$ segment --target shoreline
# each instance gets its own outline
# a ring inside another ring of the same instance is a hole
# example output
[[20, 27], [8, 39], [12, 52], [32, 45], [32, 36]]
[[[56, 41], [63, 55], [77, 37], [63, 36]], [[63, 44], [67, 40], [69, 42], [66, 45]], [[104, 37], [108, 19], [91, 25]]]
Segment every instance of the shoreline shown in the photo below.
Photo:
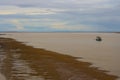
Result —
[[[13, 39], [9, 38], [0, 38], [0, 43], [3, 47], [3, 48], [9, 55], [6, 56], [10, 59], [6, 59], [5, 62], [10, 63], [8, 64], [2, 65], [5, 67], [2, 72], [7, 78], [8, 80], [11, 76], [16, 80], [20, 80], [19, 77], [13, 77], [12, 73], [11, 73], [13, 70], [12, 68], [8, 68], [8, 66], [10, 67], [14, 66], [12, 64], [13, 55], [20, 54], [20, 56], [16, 58], [19, 59], [24, 60], [26, 61], [28, 66], [36, 72], [36, 74], [34, 73], [27, 73], [30, 75], [41, 76], [45, 78], [45, 80], [49, 77], [52, 77], [52, 80], [66, 80], [70, 79], [71, 75], [72, 75], [73, 80], [80, 80], [78, 79], [85, 80], [94, 80], [92, 79], [101, 80], [114, 80], [118, 78], [117, 76], [107, 74], [106, 71], [102, 70], [99, 70], [95, 67], [90, 67], [91, 63], [81, 61], [77, 61], [76, 58], [68, 55], [61, 54], [51, 51], [50, 51], [43, 49], [33, 48], [32, 46], [28, 46], [24, 44], [21, 43], [23, 42], [19, 42]], [[6, 73], [6, 68], [10, 73], [9, 72], [9, 75], [7, 71]], [[15, 54], [12, 53], [15, 52]]]

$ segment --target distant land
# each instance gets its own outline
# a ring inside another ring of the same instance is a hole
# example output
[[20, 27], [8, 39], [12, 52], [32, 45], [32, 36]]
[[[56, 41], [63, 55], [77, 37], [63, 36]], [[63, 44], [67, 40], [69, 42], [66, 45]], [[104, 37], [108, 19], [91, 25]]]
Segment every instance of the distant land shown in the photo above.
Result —
[[[120, 32], [116, 31], [45, 31], [41, 32], [31, 31], [0, 31], [0, 33], [116, 33], [120, 33]], [[0, 34], [0, 35], [1, 35], [2, 34]]]

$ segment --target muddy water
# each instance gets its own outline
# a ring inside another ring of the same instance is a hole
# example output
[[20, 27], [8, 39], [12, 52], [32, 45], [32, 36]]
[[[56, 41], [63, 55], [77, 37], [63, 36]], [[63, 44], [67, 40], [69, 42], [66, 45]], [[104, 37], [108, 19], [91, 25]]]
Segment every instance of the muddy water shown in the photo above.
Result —
[[[40, 48], [44, 48], [48, 50], [54, 51], [65, 54], [71, 55], [77, 57], [83, 57], [83, 59], [81, 60], [85, 61], [92, 62], [94, 67], [95, 65], [101, 69], [109, 71], [110, 74], [114, 74], [120, 76], [120, 64], [117, 63], [119, 63], [120, 51], [120, 42], [119, 44], [120, 38], [120, 34], [110, 33], [6, 33], [9, 35], [4, 35], [4, 36], [13, 38], [18, 40], [19, 41], [25, 42], [25, 44], [34, 46], [35, 47]], [[96, 36], [100, 36], [104, 39], [103, 40], [102, 42], [96, 42], [95, 40]]]
[[12, 39], [0, 38], [0, 47], [1, 45], [0, 52], [0, 71], [6, 78], [6, 80], [114, 80], [118, 77], [111, 75], [107, 75], [109, 74], [104, 73], [104, 71], [98, 70], [99, 69], [89, 67], [90, 63], [77, 61], [75, 57], [70, 56], [57, 53], [56, 52], [48, 51], [47, 50], [34, 48], [30, 46], [27, 46], [23, 44]]

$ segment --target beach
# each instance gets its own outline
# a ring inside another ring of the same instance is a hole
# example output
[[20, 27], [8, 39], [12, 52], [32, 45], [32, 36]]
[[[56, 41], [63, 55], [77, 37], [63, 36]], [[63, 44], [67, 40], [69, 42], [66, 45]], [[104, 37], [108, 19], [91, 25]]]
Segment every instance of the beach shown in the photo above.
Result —
[[31, 46], [27, 46], [21, 42], [15, 41], [14, 39], [6, 38], [0, 38], [0, 46], [1, 44], [0, 52], [1, 50], [0, 55], [1, 59], [0, 68], [1, 73], [6, 77], [6, 80], [114, 80], [118, 77], [117, 76], [106, 74], [105, 71], [101, 70], [98, 70], [98, 69], [94, 67], [90, 67], [91, 63], [79, 61], [76, 60], [76, 57], [68, 56], [70, 55], [65, 55], [51, 51], [50, 51], [43, 49], [34, 48]]

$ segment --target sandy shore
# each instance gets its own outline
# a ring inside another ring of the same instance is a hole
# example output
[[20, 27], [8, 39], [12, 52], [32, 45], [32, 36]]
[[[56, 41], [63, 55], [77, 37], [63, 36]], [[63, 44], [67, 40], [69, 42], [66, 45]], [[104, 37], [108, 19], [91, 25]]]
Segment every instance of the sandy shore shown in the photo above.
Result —
[[78, 58], [76, 57], [74, 57], [57, 53], [55, 52], [49, 51], [42, 49], [34, 48], [30, 46], [27, 46], [21, 43], [9, 38], [0, 38], [0, 69], [1, 73], [5, 76], [7, 80], [114, 80], [118, 77], [117, 76], [106, 74], [105, 71], [101, 70], [96, 69], [98, 68], [92, 67], [88, 67], [92, 64], [91, 63], [79, 61], [75, 60]]

